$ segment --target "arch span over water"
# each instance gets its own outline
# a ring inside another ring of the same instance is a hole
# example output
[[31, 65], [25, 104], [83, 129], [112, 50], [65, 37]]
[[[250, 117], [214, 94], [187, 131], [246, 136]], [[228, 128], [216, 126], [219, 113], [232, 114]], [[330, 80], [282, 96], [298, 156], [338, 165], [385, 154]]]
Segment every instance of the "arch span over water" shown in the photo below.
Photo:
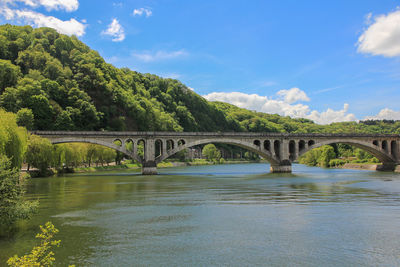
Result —
[[[33, 133], [49, 139], [53, 143], [83, 142], [102, 145], [116, 150], [142, 163], [142, 170], [143, 174], [155, 174], [157, 163], [182, 150], [197, 145], [212, 143], [222, 143], [234, 145], [247, 149], [258, 154], [271, 163], [271, 172], [291, 172], [291, 163], [296, 160], [301, 155], [312, 149], [328, 144], [341, 143], [353, 145], [369, 152], [383, 162], [383, 164], [392, 165], [400, 164], [400, 151], [399, 147], [400, 143], [400, 135], [364, 134], [299, 134], [277, 133], [235, 133], [185, 132], [180, 133], [175, 132], [83, 132], [37, 131]], [[133, 151], [128, 151], [125, 146], [126, 140], [130, 140], [135, 144], [142, 139], [144, 143], [144, 157], [143, 159], [138, 156], [137, 145], [133, 145]], [[114, 140], [120, 140], [122, 144], [121, 146], [114, 144]], [[156, 158], [156, 149], [161, 152]]]

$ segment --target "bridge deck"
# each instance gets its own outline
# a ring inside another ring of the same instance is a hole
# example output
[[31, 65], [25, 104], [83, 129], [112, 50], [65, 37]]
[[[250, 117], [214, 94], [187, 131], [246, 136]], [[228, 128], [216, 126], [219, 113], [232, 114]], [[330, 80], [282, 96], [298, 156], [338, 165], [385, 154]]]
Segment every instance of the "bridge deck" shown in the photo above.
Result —
[[308, 137], [313, 137], [317, 138], [326, 137], [344, 137], [355, 138], [359, 137], [378, 138], [386, 137], [389, 138], [399, 138], [400, 134], [374, 134], [352, 133], [291, 133], [255, 132], [170, 132], [148, 131], [138, 132], [140, 131], [31, 131], [32, 134], [44, 136], [123, 136], [130, 137], [134, 136], [147, 137], [169, 137], [167, 136], [175, 137], [206, 137], [210, 136], [215, 137], [291, 137], [295, 138]]

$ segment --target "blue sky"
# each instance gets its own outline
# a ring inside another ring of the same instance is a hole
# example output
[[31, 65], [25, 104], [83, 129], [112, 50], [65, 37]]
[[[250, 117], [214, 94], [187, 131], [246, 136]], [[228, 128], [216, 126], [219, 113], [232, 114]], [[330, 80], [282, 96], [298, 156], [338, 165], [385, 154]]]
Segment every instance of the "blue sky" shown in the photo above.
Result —
[[0, 0], [0, 23], [25, 24], [55, 27], [59, 32], [78, 35], [79, 39], [97, 51], [110, 63], [118, 67], [128, 67], [136, 71], [179, 79], [194, 91], [210, 100], [222, 100], [245, 108], [295, 117], [306, 117], [321, 123], [372, 118], [400, 119], [400, 9], [400, 1], [389, 0], [331, 1], [185, 1], [159, 0], [145, 1], [23, 0]]

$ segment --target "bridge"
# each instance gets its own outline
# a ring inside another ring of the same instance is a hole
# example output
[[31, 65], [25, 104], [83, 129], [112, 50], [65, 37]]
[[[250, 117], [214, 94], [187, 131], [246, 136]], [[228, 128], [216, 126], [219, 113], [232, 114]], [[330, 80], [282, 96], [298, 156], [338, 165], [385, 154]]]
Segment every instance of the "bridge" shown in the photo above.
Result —
[[[325, 145], [339, 143], [351, 145], [362, 149], [370, 153], [382, 162], [381, 170], [394, 170], [395, 166], [400, 164], [400, 135], [366, 134], [304, 134], [282, 133], [204, 132], [129, 132], [87, 131], [83, 132], [75, 131], [34, 131], [32, 133], [48, 139], [54, 144], [82, 142], [102, 145], [114, 149], [141, 163], [143, 174], [157, 174], [157, 164], [182, 150], [198, 145], [210, 143], [222, 143], [235, 145], [256, 153], [271, 163], [270, 171], [276, 173], [292, 171], [292, 163], [305, 153], [315, 148]], [[143, 157], [138, 154], [138, 143], [144, 144]], [[127, 150], [126, 143], [132, 143], [132, 149]]]

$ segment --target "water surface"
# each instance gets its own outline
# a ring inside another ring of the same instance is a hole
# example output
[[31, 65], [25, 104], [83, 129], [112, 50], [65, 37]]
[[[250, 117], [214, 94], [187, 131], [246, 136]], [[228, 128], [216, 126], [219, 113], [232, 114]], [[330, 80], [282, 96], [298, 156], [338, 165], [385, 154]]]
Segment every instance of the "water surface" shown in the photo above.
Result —
[[310, 168], [295, 164], [293, 174], [268, 174], [269, 165], [265, 164], [236, 164], [227, 165], [182, 167], [159, 169], [160, 176], [143, 176], [135, 172], [107, 172], [51, 178], [31, 179], [28, 189], [28, 197], [40, 200], [40, 212], [31, 220], [21, 225], [20, 229], [13, 238], [0, 240], [0, 265], [4, 265], [7, 258], [16, 253], [20, 255], [29, 251], [34, 244], [34, 237], [39, 225], [51, 220], [61, 232], [56, 237], [62, 240], [62, 246], [56, 250], [57, 267], [72, 264], [83, 266], [211, 266], [219, 265], [236, 266], [400, 266], [400, 174], [353, 170]]

